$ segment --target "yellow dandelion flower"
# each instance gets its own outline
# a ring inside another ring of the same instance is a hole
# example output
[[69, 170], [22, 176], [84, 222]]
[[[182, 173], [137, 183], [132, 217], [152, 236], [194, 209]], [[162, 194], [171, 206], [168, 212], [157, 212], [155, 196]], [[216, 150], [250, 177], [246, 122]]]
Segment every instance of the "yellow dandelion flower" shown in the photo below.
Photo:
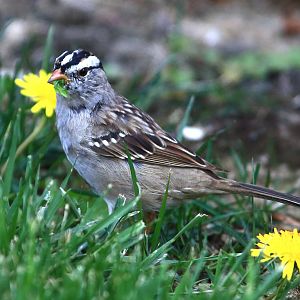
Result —
[[264, 234], [265, 235], [259, 234], [257, 237], [260, 243], [257, 243], [258, 249], [251, 249], [251, 256], [257, 257], [261, 255], [262, 257], [261, 262], [268, 261], [275, 258], [280, 258], [283, 269], [282, 277], [291, 280], [291, 279], [295, 265], [295, 263], [300, 271], [300, 234], [295, 228], [292, 233], [291, 231], [282, 230], [279, 232], [275, 227], [274, 233]]
[[21, 94], [30, 98], [36, 103], [31, 109], [32, 113], [36, 113], [45, 108], [45, 113], [47, 117], [52, 117], [53, 113], [56, 106], [56, 95], [55, 90], [53, 85], [48, 83], [48, 79], [50, 78], [51, 74], [47, 73], [43, 70], [40, 70], [38, 75], [31, 73], [24, 75], [23, 79], [16, 79], [15, 84], [21, 87]]

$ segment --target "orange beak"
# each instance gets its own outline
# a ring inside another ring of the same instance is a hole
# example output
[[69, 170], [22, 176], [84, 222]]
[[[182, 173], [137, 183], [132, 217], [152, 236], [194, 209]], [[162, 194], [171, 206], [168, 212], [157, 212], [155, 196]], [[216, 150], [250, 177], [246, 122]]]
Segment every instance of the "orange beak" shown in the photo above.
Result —
[[61, 69], [57, 69], [55, 70], [54, 70], [50, 78], [49, 77], [48, 83], [53, 83], [54, 81], [61, 80], [67, 81], [69, 80], [67, 76], [61, 72]]

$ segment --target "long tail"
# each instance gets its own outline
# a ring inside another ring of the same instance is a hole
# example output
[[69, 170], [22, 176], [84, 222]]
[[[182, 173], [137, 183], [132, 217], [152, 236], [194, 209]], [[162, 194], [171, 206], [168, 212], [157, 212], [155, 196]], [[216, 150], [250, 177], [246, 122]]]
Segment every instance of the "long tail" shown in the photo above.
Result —
[[251, 184], [243, 183], [227, 180], [222, 180], [221, 186], [220, 189], [226, 192], [233, 193], [241, 194], [245, 195], [252, 196], [264, 199], [272, 200], [286, 204], [297, 206], [300, 206], [300, 197], [293, 195], [285, 193], [278, 192], [274, 190], [267, 188]]

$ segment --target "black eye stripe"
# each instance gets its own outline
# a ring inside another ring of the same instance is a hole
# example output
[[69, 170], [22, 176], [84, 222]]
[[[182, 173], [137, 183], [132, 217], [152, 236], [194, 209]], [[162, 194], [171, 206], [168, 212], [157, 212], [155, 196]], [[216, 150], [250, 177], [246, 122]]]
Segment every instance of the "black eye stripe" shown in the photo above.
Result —
[[95, 66], [86, 67], [83, 69], [86, 69], [88, 71], [93, 69], [102, 68], [102, 64], [100, 62], [99, 65]]

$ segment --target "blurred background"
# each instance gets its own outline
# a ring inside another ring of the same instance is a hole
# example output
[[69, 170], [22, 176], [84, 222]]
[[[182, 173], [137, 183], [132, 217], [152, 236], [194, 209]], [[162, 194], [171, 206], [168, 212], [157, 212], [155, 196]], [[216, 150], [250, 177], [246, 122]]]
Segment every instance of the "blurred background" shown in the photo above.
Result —
[[84, 48], [93, 52], [103, 60], [104, 67], [115, 88], [132, 102], [148, 112], [166, 129], [174, 134], [178, 133], [183, 116], [187, 116], [184, 130], [179, 133], [185, 143], [225, 169], [232, 170], [242, 162], [251, 171], [252, 162], [261, 164], [260, 178], [266, 178], [270, 169], [273, 181], [282, 189], [300, 189], [300, 183], [300, 39], [300, 1], [216, 0], [191, 1], [91, 0], [80, 1], [62, 0], [0, 0], [1, 43], [0, 47], [1, 73], [12, 73], [22, 58], [22, 68], [35, 72], [41, 65], [46, 37], [50, 27], [54, 28], [53, 54], [51, 63], [63, 51], [78, 48]]

